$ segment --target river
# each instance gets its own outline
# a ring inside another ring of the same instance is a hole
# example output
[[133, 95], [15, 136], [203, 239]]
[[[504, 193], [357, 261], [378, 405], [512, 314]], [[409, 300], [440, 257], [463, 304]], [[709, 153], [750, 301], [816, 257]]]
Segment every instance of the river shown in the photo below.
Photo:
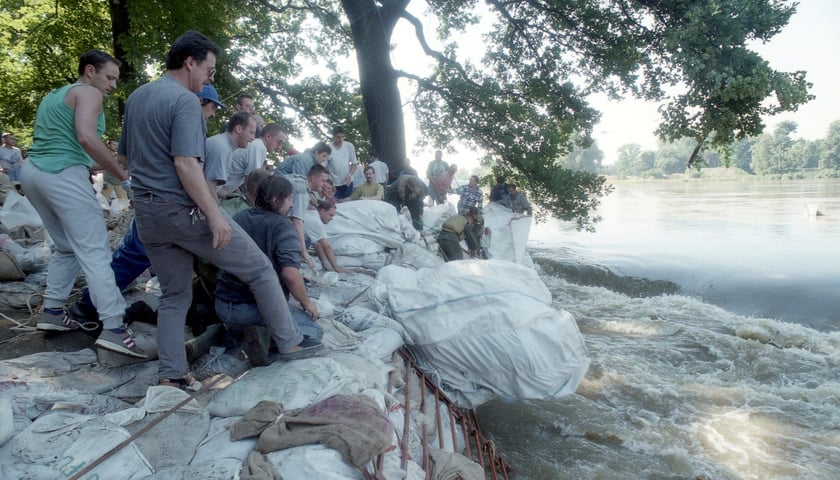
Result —
[[840, 479], [840, 472], [840, 250], [840, 181], [729, 181], [711, 182], [673, 180], [654, 182], [620, 182], [598, 210], [603, 219], [595, 233], [578, 232], [568, 223], [552, 221], [533, 226], [528, 249], [553, 295], [555, 305], [574, 313], [593, 362], [576, 394], [556, 400], [510, 404], [495, 401], [478, 409], [484, 429], [514, 468], [512, 479], [606, 478], [687, 479]]

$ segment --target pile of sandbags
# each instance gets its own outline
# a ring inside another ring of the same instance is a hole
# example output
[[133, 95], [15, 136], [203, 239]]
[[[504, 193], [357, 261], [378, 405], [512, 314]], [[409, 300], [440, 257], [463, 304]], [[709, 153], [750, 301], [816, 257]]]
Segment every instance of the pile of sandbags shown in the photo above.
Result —
[[472, 408], [498, 397], [512, 401], [531, 399], [551, 399], [574, 392], [589, 367], [589, 358], [581, 335], [571, 313], [553, 308], [550, 292], [533, 269], [508, 262], [493, 260], [464, 260], [445, 263], [437, 267], [415, 270], [390, 265], [379, 271], [376, 285], [370, 290], [371, 300], [377, 304], [380, 312], [393, 318], [404, 327], [407, 343], [421, 365], [460, 406]]

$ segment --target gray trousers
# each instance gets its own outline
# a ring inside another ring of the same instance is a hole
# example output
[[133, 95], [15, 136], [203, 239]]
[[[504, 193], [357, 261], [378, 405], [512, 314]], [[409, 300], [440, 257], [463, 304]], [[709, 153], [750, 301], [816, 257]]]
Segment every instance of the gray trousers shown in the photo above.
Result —
[[76, 277], [80, 270], [84, 272], [91, 297], [105, 328], [118, 328], [122, 326], [126, 305], [122, 295], [115, 282], [115, 277], [110, 265], [112, 256], [101, 206], [96, 199], [94, 190], [89, 180], [89, 169], [83, 165], [70, 167], [57, 174], [44, 172], [30, 162], [24, 162], [21, 173], [21, 186], [26, 197], [37, 211], [54, 244], [48, 268], [47, 284], [43, 304], [45, 308], [63, 308], [74, 286]]
[[162, 293], [158, 313], [158, 349], [160, 362], [159, 378], [180, 378], [187, 372], [188, 366], [184, 347], [185, 337], [184, 329], [186, 317], [192, 298], [193, 256], [198, 256], [236, 276], [251, 289], [262, 317], [272, 319], [276, 327], [272, 331], [272, 336], [281, 351], [293, 347], [302, 341], [303, 335], [293, 321], [277, 276], [269, 260], [250, 237], [226, 212], [221, 211], [231, 226], [231, 241], [223, 250], [212, 247], [212, 233], [206, 220], [194, 220], [190, 213], [191, 207], [177, 204], [153, 195], [137, 195], [134, 199], [136, 221], [139, 235], [159, 279]]

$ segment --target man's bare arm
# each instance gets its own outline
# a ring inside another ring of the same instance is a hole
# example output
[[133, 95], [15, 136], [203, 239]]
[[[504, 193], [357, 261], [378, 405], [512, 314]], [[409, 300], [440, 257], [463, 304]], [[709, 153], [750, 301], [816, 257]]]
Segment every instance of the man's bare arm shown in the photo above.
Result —
[[292, 216], [292, 223], [298, 236], [300, 249], [302, 257], [313, 271], [315, 269], [314, 262], [309, 254], [308, 254], [305, 242], [305, 233], [304, 229], [303, 220]]
[[128, 174], [119, 164], [97, 133], [97, 120], [102, 107], [103, 92], [92, 86], [79, 86], [70, 90], [65, 101], [74, 110], [76, 136], [79, 143], [94, 161], [94, 166], [98, 166], [112, 174], [123, 182], [128, 179]]
[[[351, 273], [351, 271], [342, 267], [339, 265], [329, 242], [325, 237], [316, 243], [316, 253], [318, 250], [318, 246], [320, 246], [329, 263], [336, 272], [343, 273]], [[324, 265], [326, 269], [326, 264], [324, 264]]]
[[310, 298], [307, 293], [305, 288], [304, 281], [299, 269], [295, 267], [287, 266], [289, 267], [283, 267], [281, 271], [282, 281], [293, 297], [299, 302], [306, 312], [312, 316], [313, 321], [317, 319], [319, 314], [317, 306]]

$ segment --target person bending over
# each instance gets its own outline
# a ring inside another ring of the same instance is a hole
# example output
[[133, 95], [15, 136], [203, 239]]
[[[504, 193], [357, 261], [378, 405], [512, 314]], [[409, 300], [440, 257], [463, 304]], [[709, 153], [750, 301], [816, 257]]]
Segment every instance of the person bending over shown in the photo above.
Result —
[[323, 200], [318, 202], [316, 210], [308, 210], [305, 217], [304, 228], [306, 237], [312, 245], [324, 269], [328, 271], [333, 270], [339, 273], [351, 273], [351, 271], [339, 265], [327, 236], [324, 226], [330, 222], [334, 217], [336, 213], [336, 207], [334, 203], [328, 200]]

